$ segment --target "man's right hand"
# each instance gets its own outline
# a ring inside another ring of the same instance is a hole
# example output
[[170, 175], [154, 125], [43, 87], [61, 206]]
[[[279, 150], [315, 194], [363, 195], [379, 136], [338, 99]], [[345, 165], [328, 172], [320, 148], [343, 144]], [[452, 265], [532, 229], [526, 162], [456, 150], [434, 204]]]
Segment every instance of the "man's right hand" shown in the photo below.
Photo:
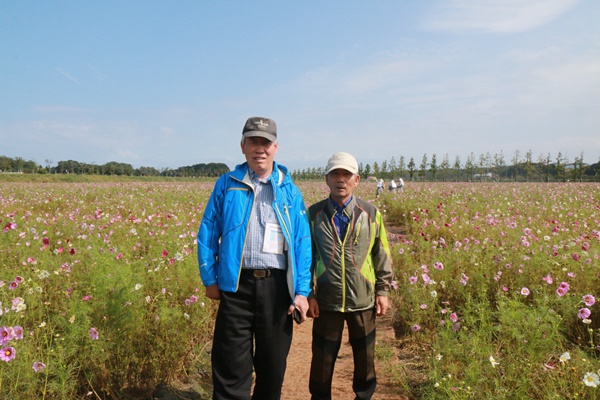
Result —
[[205, 295], [210, 299], [216, 300], [220, 300], [220, 293], [219, 289], [218, 284], [213, 284], [215, 285], [206, 286], [205, 289]]

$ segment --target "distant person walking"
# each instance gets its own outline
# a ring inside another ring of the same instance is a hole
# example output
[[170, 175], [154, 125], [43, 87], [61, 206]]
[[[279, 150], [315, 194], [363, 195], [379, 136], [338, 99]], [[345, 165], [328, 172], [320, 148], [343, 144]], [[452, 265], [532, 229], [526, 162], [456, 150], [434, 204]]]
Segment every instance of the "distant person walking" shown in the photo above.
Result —
[[384, 180], [380, 178], [377, 184], [376, 197], [377, 198], [383, 193], [384, 189]]
[[397, 185], [393, 178], [391, 181], [389, 187], [389, 191], [392, 193], [396, 193], [397, 191]]
[[401, 193], [403, 190], [403, 188], [405, 184], [403, 179], [401, 178], [399, 178], [398, 189]]

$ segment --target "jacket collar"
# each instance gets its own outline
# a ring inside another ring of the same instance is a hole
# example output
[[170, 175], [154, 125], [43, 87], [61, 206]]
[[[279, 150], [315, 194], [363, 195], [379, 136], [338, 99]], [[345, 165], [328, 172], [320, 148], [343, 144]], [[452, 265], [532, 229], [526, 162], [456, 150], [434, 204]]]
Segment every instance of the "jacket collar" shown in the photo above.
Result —
[[[273, 169], [271, 176], [271, 179], [275, 182], [277, 186], [281, 186], [282, 184], [291, 182], [291, 178], [288, 173], [288, 169], [284, 166], [274, 162]], [[237, 165], [231, 174], [235, 179], [242, 181], [246, 183], [250, 184], [249, 169], [247, 162]]]

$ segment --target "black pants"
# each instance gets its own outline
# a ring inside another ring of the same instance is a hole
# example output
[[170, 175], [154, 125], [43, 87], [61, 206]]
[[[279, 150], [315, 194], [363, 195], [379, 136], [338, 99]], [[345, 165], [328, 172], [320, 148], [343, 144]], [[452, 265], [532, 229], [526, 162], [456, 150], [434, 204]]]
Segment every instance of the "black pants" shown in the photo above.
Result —
[[331, 400], [331, 389], [335, 363], [340, 348], [345, 321], [347, 322], [349, 338], [353, 353], [354, 364], [353, 387], [357, 400], [370, 400], [376, 388], [376, 379], [374, 361], [376, 331], [375, 326], [375, 307], [368, 310], [348, 313], [336, 312], [320, 312], [319, 318], [315, 318], [313, 323], [312, 360], [311, 364], [309, 388], [312, 396], [312, 400]]
[[286, 367], [286, 360], [291, 345], [293, 328], [291, 317], [286, 313], [291, 303], [284, 271], [274, 271], [273, 275], [266, 278], [254, 278], [251, 273], [243, 272], [237, 293], [221, 292], [221, 298], [215, 327], [212, 352], [213, 392], [213, 399], [217, 400], [250, 399], [253, 367], [255, 372], [255, 383], [252, 400], [276, 400], [280, 399]]

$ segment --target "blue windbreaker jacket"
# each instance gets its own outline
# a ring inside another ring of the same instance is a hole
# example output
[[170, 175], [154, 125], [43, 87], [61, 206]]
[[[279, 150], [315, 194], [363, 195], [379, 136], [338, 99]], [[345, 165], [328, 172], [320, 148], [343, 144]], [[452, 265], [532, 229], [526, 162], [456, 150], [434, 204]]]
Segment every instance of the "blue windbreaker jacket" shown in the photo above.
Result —
[[[254, 202], [254, 193], [248, 172], [247, 162], [237, 166], [233, 171], [223, 174], [217, 181], [205, 209], [198, 233], [198, 256], [200, 273], [204, 286], [218, 284], [220, 290], [231, 292], [237, 291], [242, 265], [242, 256], [247, 234], [248, 223]], [[274, 198], [273, 206], [284, 235], [287, 264], [287, 281], [291, 300], [296, 295], [308, 296], [310, 290], [312, 253], [310, 227], [302, 194], [289, 175], [286, 167], [274, 163], [272, 178]]]

